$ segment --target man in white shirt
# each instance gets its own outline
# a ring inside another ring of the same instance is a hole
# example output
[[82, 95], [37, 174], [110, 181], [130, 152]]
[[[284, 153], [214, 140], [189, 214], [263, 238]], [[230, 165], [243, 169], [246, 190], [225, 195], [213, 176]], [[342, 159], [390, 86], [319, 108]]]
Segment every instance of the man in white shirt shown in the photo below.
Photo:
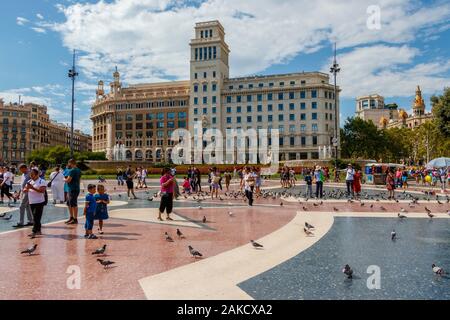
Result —
[[28, 192], [28, 196], [33, 218], [34, 223], [33, 227], [32, 232], [29, 236], [34, 239], [37, 235], [41, 235], [41, 220], [45, 203], [45, 195], [47, 184], [45, 180], [39, 177], [39, 171], [36, 169], [31, 169], [30, 176], [31, 180], [27, 183], [25, 187], [24, 192]]
[[353, 188], [354, 176], [355, 172], [351, 164], [348, 164], [348, 166], [346, 170], [346, 180], [347, 192], [347, 196], [350, 197], [350, 194], [353, 198], [354, 194]]
[[3, 198], [5, 194], [7, 196], [9, 200], [8, 203], [10, 203], [10, 202], [13, 197], [11, 193], [10, 193], [12, 185], [13, 179], [13, 174], [10, 172], [9, 167], [5, 167], [3, 175], [3, 180], [0, 186], [1, 188], [1, 203], [3, 203]]
[[[26, 164], [22, 164], [19, 166], [19, 170], [22, 174], [21, 179], [21, 183], [19, 192], [18, 197], [22, 196], [22, 200], [20, 206], [20, 215], [19, 222], [12, 227], [16, 228], [21, 228], [25, 226], [29, 226], [33, 225], [33, 219], [31, 209], [28, 198], [28, 193], [24, 191], [26, 184], [30, 179], [30, 172], [28, 169]], [[24, 223], [25, 213], [26, 211], [28, 222], [26, 225]]]

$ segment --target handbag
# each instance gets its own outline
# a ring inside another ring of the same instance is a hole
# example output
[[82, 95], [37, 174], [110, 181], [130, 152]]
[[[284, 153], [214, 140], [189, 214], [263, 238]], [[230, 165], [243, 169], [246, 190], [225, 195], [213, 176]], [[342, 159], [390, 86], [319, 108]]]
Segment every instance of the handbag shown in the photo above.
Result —
[[54, 179], [57, 177], [60, 172], [58, 170], [58, 172], [51, 180], [48, 184], [48, 185], [46, 186], [50, 188]]

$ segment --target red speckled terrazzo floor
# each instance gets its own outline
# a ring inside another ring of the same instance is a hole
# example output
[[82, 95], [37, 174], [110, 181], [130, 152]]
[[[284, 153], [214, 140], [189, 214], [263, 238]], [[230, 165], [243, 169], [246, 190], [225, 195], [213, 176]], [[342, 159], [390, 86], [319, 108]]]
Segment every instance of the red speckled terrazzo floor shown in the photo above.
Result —
[[[287, 208], [277, 208], [275, 213], [273, 207], [233, 208], [233, 218], [228, 215], [228, 208], [184, 209], [176, 211], [185, 217], [200, 221], [205, 214], [209, 218], [205, 228], [181, 228], [187, 239], [166, 243], [163, 233], [167, 231], [175, 239], [177, 227], [119, 219], [109, 219], [104, 228], [105, 233], [99, 240], [87, 240], [83, 238], [84, 231], [82, 219], [77, 227], [67, 226], [62, 223], [51, 224], [43, 227], [43, 236], [33, 240], [28, 239], [29, 230], [0, 234], [0, 299], [146, 299], [138, 281], [139, 279], [163, 272], [190, 263], [194, 263], [194, 259], [190, 257], [187, 246], [191, 245], [204, 254], [206, 258], [248, 243], [250, 239], [258, 239], [280, 228], [295, 217], [295, 210]], [[109, 246], [106, 259], [117, 262], [115, 267], [105, 271], [90, 253], [105, 243]], [[66, 283], [71, 274], [65, 272], [70, 266], [79, 266], [81, 273], [81, 289], [68, 289]], [[38, 244], [37, 254], [33, 256], [20, 255], [18, 250], [28, 248], [33, 242]]]

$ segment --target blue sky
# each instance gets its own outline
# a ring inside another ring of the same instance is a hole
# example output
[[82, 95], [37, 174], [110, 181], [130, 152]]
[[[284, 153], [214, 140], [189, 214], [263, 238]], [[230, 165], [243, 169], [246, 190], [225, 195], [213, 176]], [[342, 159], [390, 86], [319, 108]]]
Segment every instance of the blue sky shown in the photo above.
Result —
[[[0, 41], [2, 45], [0, 52], [0, 96], [7, 102], [21, 100], [46, 104], [52, 117], [63, 123], [70, 123], [70, 82], [67, 76], [73, 48], [77, 49], [80, 75], [77, 92], [76, 127], [91, 132], [89, 117], [90, 105], [95, 97], [95, 86], [99, 79], [109, 81], [114, 68], [117, 64], [126, 84], [178, 79], [187, 79], [189, 71], [189, 44], [195, 22], [214, 19], [220, 20], [226, 29], [226, 40], [231, 47], [230, 70], [232, 76], [281, 73], [303, 71], [328, 71], [332, 56], [331, 42], [338, 41], [338, 58], [342, 68], [339, 80], [342, 90], [341, 108], [342, 120], [354, 114], [356, 95], [378, 93], [385, 96], [387, 102], [396, 102], [409, 112], [416, 85], [423, 87], [428, 110], [430, 95], [441, 93], [444, 87], [450, 86], [450, 4], [446, 1], [418, 1], [400, 0], [360, 1], [353, 0], [343, 1], [321, 0], [315, 2], [296, 0], [215, 0], [201, 1], [155, 0], [76, 1], [62, 0], [18, 0], [2, 2], [0, 13]], [[367, 22], [370, 17], [377, 17], [378, 11], [369, 10], [370, 5], [378, 5], [380, 28], [369, 27]]]

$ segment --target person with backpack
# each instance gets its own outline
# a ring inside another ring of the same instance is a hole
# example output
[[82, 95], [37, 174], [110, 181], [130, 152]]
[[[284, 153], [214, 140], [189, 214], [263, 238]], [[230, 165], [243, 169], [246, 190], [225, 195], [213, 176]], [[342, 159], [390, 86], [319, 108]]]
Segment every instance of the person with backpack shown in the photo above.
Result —
[[43, 213], [43, 209], [47, 202], [45, 194], [46, 194], [47, 182], [43, 179], [39, 177], [39, 171], [36, 169], [32, 169], [30, 173], [30, 177], [31, 179], [27, 182], [23, 192], [28, 193], [28, 199], [30, 204], [31, 210], [33, 217], [33, 223], [34, 221], [32, 232], [29, 236], [30, 238], [34, 238], [39, 235], [41, 235], [41, 220]]

